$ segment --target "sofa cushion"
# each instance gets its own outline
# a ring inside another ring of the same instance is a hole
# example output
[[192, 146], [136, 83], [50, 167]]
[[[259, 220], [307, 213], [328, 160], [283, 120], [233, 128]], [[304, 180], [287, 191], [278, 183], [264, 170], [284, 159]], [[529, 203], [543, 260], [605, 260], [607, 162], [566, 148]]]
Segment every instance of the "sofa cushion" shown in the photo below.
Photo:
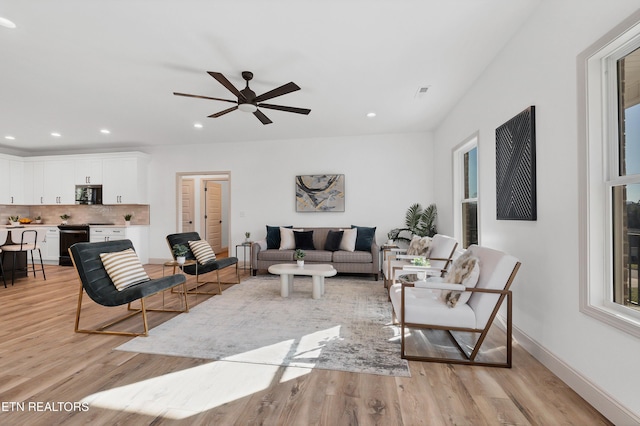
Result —
[[355, 246], [355, 250], [368, 251], [370, 250], [374, 240], [375, 236], [376, 227], [364, 227], [353, 225], [351, 227], [357, 229], [357, 236]]
[[295, 248], [302, 250], [315, 250], [313, 241], [313, 237], [314, 231], [310, 230], [311, 231], [295, 231], [293, 232], [295, 243]]
[[330, 230], [327, 235], [326, 241], [324, 246], [324, 250], [331, 251], [338, 251], [343, 237], [344, 231], [334, 231]]
[[[276, 249], [280, 248], [280, 226], [270, 226], [266, 225], [267, 233], [266, 239], [267, 243], [267, 249]], [[286, 228], [292, 228], [292, 226], [283, 226]]]
[[352, 252], [355, 250], [355, 246], [357, 237], [357, 228], [347, 229], [343, 230], [343, 236], [340, 245], [339, 249], [345, 251]]
[[332, 263], [332, 258], [333, 252], [329, 251], [321, 250], [312, 250], [306, 252], [305, 262], [311, 262]]
[[350, 252], [341, 250], [333, 253], [333, 262], [338, 263], [373, 263], [372, 253], [369, 251], [356, 251]]
[[270, 250], [262, 251], [258, 253], [258, 259], [266, 261], [292, 261], [294, 254], [294, 250], [279, 250]]
[[[294, 233], [294, 229], [287, 227], [280, 227], [280, 235], [281, 239], [279, 249], [282, 250], [293, 250], [296, 248], [295, 243]], [[304, 231], [301, 229], [295, 229], [295, 231]]]

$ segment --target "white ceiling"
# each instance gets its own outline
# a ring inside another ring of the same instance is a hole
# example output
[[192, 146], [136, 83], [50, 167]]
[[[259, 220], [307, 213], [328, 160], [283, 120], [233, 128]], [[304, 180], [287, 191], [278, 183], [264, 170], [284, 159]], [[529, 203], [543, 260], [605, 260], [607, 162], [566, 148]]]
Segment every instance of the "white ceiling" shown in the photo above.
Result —
[[[17, 29], [0, 28], [0, 150], [30, 155], [91, 150], [142, 148], [150, 145], [247, 141], [429, 131], [437, 125], [516, 32], [541, 0], [172, 0], [13, 0], [0, 2], [0, 15], [16, 23]], [[274, 124], [263, 125], [251, 114], [235, 111], [218, 118], [206, 117], [233, 105], [223, 102], [174, 96], [173, 91], [231, 99], [235, 97], [205, 71], [221, 71], [237, 88], [243, 88], [242, 70], [254, 72], [251, 87], [258, 95], [293, 80], [302, 90], [272, 99], [269, 103], [312, 109], [308, 116], [263, 109]], [[431, 87], [423, 98], [414, 96], [421, 86]], [[378, 114], [373, 120], [365, 116], [371, 110]], [[201, 130], [192, 127], [197, 121], [205, 125]], [[111, 135], [100, 134], [102, 127], [111, 130]], [[55, 131], [63, 135], [56, 139], [49, 134]]]

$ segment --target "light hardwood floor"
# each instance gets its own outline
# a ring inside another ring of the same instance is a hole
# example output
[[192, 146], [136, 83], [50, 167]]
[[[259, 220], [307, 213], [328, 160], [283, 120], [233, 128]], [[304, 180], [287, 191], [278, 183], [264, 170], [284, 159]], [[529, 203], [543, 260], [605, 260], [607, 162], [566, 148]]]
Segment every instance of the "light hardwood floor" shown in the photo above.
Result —
[[[497, 424], [542, 425], [602, 425], [610, 423], [580, 397], [523, 350], [515, 345], [512, 369], [487, 368], [416, 362], [410, 363], [411, 378], [392, 377], [321, 370], [290, 369], [196, 359], [131, 353], [113, 350], [129, 337], [78, 334], [73, 332], [78, 286], [75, 270], [70, 267], [46, 266], [47, 281], [40, 276], [19, 279], [14, 287], [0, 288], [0, 363], [0, 425], [147, 425], [200, 424], [223, 425], [493, 425]], [[99, 322], [109, 320], [119, 308], [102, 308], [85, 299], [83, 322]], [[73, 405], [98, 394], [102, 404], [72, 410]], [[150, 326], [154, 327], [177, 314], [150, 313]], [[162, 275], [162, 266], [146, 265], [151, 277]], [[206, 300], [207, 296], [189, 296], [191, 306]], [[222, 279], [231, 281], [233, 273], [226, 270]], [[175, 296], [167, 295], [165, 302], [171, 303]], [[168, 393], [172, 404], [162, 402]], [[249, 279], [248, 271], [243, 274], [243, 280]], [[372, 280], [372, 286], [383, 285]]]

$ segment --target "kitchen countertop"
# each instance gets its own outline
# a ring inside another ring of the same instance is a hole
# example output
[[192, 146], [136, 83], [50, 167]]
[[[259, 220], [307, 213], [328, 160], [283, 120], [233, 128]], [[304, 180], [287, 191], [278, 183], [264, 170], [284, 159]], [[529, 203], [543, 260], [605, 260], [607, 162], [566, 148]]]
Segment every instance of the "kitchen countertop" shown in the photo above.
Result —
[[[17, 226], [7, 225], [0, 225], [0, 229], [22, 229], [36, 227], [57, 227], [61, 224], [50, 223], [46, 223], [38, 224], [32, 223], [30, 224], [26, 224]], [[150, 226], [148, 225], [138, 225], [134, 224], [127, 226], [123, 224], [115, 224], [111, 225], [89, 225], [90, 227], [111, 228], [122, 228], [129, 227]], [[68, 224], [71, 225], [86, 225], [84, 224]]]

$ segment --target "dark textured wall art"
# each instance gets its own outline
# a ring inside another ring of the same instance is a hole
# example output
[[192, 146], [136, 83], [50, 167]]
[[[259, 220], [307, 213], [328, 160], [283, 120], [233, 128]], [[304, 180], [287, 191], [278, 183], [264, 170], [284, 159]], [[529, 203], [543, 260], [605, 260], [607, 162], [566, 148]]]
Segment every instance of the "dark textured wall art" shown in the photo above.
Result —
[[514, 117], [496, 129], [496, 178], [497, 220], [537, 220], [536, 191], [535, 131], [535, 107], [531, 106]]
[[296, 212], [345, 212], [344, 175], [330, 175], [326, 174], [324, 175], [302, 175], [296, 176]]

